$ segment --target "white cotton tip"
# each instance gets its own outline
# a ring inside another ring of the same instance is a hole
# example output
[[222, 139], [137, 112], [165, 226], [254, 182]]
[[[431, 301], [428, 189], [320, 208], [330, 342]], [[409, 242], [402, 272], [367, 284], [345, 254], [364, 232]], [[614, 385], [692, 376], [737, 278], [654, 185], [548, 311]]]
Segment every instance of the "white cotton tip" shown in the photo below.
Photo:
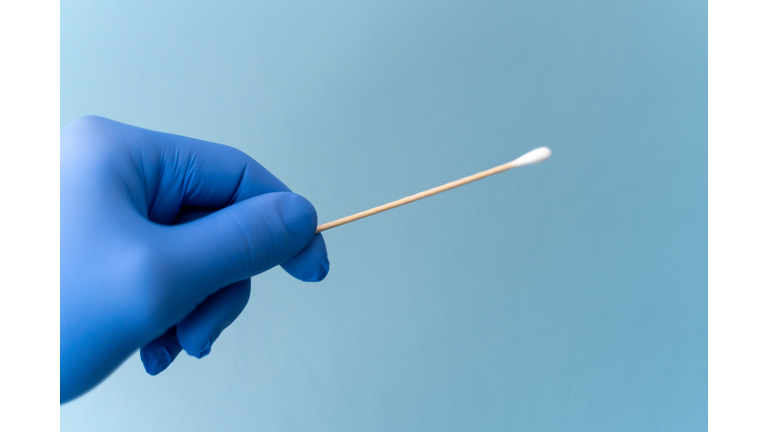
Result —
[[551, 154], [551, 150], [547, 147], [540, 147], [529, 152], [510, 162], [511, 167], [518, 167], [527, 165], [540, 163], [548, 159]]

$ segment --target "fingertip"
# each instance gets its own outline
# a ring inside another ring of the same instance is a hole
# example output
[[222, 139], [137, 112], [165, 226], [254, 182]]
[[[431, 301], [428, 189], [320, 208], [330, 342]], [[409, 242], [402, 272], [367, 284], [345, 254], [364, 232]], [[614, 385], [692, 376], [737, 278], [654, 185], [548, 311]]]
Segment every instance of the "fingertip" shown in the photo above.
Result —
[[189, 355], [199, 359], [204, 357], [210, 353], [212, 345], [221, 333], [222, 330], [216, 325], [219, 323], [207, 322], [195, 322], [187, 323], [191, 320], [187, 318], [179, 324], [180, 326], [179, 341], [184, 351]]
[[209, 346], [201, 352], [194, 357], [197, 357], [199, 359], [204, 357], [208, 355], [211, 351], [211, 347]]
[[292, 258], [281, 264], [284, 270], [297, 279], [307, 282], [318, 282], [323, 280], [329, 272], [330, 266], [325, 243], [321, 233], [314, 235], [311, 241], [305, 248]]
[[200, 359], [210, 354], [212, 346], [212, 341], [208, 340], [204, 346], [200, 350], [195, 352], [191, 352], [187, 351], [189, 355], [197, 358]]
[[141, 348], [140, 355], [145, 370], [149, 375], [154, 376], [158, 374], [167, 368], [171, 364], [172, 360], [168, 352], [164, 349], [148, 348], [150, 349]]
[[321, 262], [322, 268], [322, 269], [315, 281], [319, 282], [325, 279], [329, 272], [330, 266], [329, 260], [328, 259], [326, 255]]
[[140, 357], [146, 372], [150, 375], [154, 376], [167, 369], [181, 351], [182, 349], [176, 334], [176, 327], [174, 326], [168, 330], [162, 335], [151, 341], [140, 349]]

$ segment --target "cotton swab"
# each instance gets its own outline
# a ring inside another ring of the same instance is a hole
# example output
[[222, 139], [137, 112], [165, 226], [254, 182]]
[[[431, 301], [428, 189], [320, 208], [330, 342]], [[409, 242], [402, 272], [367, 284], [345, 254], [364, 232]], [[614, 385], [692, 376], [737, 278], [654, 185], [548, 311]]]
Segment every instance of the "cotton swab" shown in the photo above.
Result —
[[540, 147], [529, 152], [510, 162], [498, 166], [463, 178], [389, 203], [364, 211], [318, 226], [316, 232], [317, 233], [363, 218], [415, 201], [437, 194], [441, 192], [461, 186], [466, 184], [513, 168], [540, 163], [548, 159], [551, 154], [551, 150], [546, 147]]

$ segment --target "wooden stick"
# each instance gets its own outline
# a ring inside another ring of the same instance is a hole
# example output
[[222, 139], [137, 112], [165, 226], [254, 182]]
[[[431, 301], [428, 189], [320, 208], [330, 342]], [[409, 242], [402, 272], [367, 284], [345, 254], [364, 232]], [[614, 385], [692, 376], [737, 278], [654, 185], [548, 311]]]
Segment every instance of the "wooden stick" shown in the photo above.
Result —
[[550, 156], [551, 152], [547, 147], [540, 147], [510, 162], [498, 166], [445, 184], [368, 210], [364, 211], [318, 226], [316, 232], [317, 233], [357, 220], [415, 201], [437, 194], [441, 192], [461, 186], [466, 184], [510, 169], [522, 166], [541, 162], [545, 160]]

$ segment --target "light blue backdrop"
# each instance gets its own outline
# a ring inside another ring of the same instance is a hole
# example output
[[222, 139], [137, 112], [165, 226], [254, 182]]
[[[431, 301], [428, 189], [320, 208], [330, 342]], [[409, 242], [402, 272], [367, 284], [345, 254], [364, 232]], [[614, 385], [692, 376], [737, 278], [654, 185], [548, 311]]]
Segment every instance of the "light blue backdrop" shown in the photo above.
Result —
[[63, 431], [647, 431], [703, 431], [707, 424], [707, 4], [703, 1], [339, 1], [144, 1], [102, 2], [88, 0], [61, 3], [61, 126], [83, 114], [96, 114], [143, 127], [210, 140], [243, 149], [316, 205], [322, 223], [500, 164], [543, 144], [554, 150], [549, 162], [504, 174], [326, 233], [332, 272], [321, 284], [302, 284], [277, 268], [254, 279], [251, 303], [202, 361], [183, 354], [159, 377], [147, 376], [136, 354], [98, 388], [60, 409]]

